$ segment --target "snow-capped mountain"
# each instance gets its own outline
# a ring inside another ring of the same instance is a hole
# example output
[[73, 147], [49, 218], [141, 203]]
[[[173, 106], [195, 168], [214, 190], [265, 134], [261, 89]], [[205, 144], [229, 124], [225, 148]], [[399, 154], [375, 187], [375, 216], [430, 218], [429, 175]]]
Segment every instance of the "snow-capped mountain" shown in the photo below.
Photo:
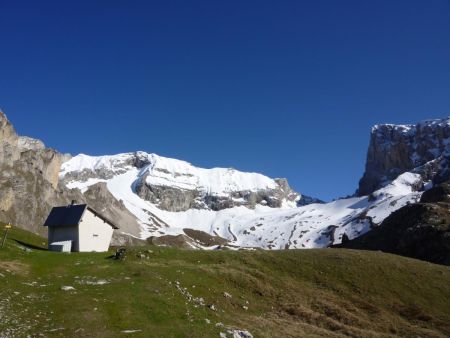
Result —
[[66, 183], [69, 188], [79, 188], [83, 190], [95, 183], [108, 181], [124, 174], [133, 179], [132, 186], [133, 193], [145, 200], [150, 202], [162, 210], [173, 211], [185, 211], [191, 209], [199, 209], [218, 210], [243, 205], [253, 209], [256, 205], [266, 205], [270, 207], [295, 207], [303, 197], [291, 189], [285, 179], [273, 179], [257, 173], [249, 173], [241, 172], [231, 168], [218, 168], [208, 169], [198, 168], [185, 161], [162, 157], [155, 154], [148, 154], [144, 152], [136, 152], [109, 156], [93, 157], [81, 154], [62, 165], [60, 177]]
[[231, 245], [272, 249], [324, 247], [341, 242], [343, 238], [353, 239], [371, 230], [394, 211], [419, 200], [423, 191], [450, 178], [450, 119], [430, 120], [414, 125], [378, 125], [372, 128], [365, 173], [359, 184], [358, 194], [353, 197], [325, 203], [293, 191], [285, 179], [273, 179], [257, 173], [247, 173], [229, 168], [202, 169], [186, 162], [141, 152], [95, 157], [84, 155], [72, 157], [47, 148], [38, 140], [18, 136], [4, 114], [0, 112], [0, 215], [3, 221], [10, 221], [19, 226], [40, 233], [42, 223], [52, 206], [67, 203], [74, 199], [82, 203], [88, 203], [100, 212], [120, 223], [122, 234], [118, 234], [116, 243], [133, 242], [135, 238], [162, 237], [187, 233], [185, 229], [197, 230], [227, 239]]
[[424, 185], [419, 174], [407, 173], [370, 196], [343, 199], [324, 204], [316, 203], [298, 206], [303, 197], [289, 188], [286, 180], [272, 179], [260, 174], [240, 172], [236, 170], [219, 168], [209, 169], [197, 168], [186, 162], [141, 152], [107, 156], [93, 157], [79, 154], [63, 164], [60, 173], [60, 181], [69, 188], [84, 191], [97, 184], [104, 184], [114, 197], [123, 203], [128, 210], [137, 217], [140, 225], [139, 236], [144, 239], [153, 236], [184, 234], [184, 228], [198, 230], [225, 238], [235, 245], [243, 247], [260, 247], [270, 249], [326, 247], [331, 244], [340, 242], [344, 233], [351, 239], [370, 230], [371, 226], [379, 223], [393, 211], [408, 203], [417, 201], [421, 194], [416, 188]]
[[237, 246], [268, 248], [266, 249], [324, 247], [341, 242], [344, 235], [349, 239], [360, 236], [379, 224], [394, 211], [410, 203], [418, 202], [423, 191], [449, 177], [450, 119], [424, 121], [414, 125], [377, 125], [372, 128], [365, 173], [361, 180], [357, 196], [322, 204], [291, 190], [286, 180], [272, 179], [259, 174], [239, 172], [233, 169], [203, 169], [194, 167], [189, 163], [142, 152], [98, 157], [80, 155], [63, 164], [59, 178], [68, 188], [78, 188], [82, 191], [99, 182], [103, 182], [114, 197], [123, 202], [126, 208], [139, 219], [139, 237], [182, 234], [185, 228], [199, 230], [225, 238]]

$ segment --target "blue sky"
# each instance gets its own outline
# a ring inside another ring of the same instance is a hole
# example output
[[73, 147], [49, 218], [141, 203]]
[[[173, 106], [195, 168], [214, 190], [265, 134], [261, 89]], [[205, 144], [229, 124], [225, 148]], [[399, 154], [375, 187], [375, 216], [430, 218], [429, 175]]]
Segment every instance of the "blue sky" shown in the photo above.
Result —
[[185, 160], [202, 167], [220, 166], [260, 172], [273, 177], [287, 177], [291, 185], [300, 192], [326, 199], [353, 193], [363, 172], [371, 125], [378, 123], [413, 123], [423, 119], [450, 116], [450, 2], [445, 0], [402, 0], [218, 1], [132, 1], [128, 0], [88, 1], [16, 1], [0, 0], [0, 105], [20, 134], [40, 138], [49, 146], [65, 152], [97, 155], [142, 150]]

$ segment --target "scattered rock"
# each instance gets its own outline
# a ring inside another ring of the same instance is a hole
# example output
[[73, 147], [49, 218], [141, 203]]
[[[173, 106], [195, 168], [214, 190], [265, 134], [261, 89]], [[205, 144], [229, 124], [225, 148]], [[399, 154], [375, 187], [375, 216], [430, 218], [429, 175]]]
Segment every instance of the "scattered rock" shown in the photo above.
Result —
[[252, 334], [249, 332], [245, 330], [233, 329], [229, 330], [228, 329], [228, 333], [232, 335], [233, 338], [253, 338]]
[[72, 286], [61, 286], [61, 290], [64, 291], [71, 291], [76, 289]]
[[88, 285], [103, 285], [108, 284], [111, 282], [105, 279], [101, 279], [97, 280], [94, 278], [91, 277], [89, 278], [75, 281], [79, 284]]
[[116, 250], [115, 254], [110, 257], [114, 259], [114, 260], [118, 260], [120, 261], [125, 259], [126, 255], [126, 248], [120, 248]]
[[208, 307], [210, 309], [213, 311], [217, 311], [217, 309], [214, 304], [209, 304]]
[[232, 295], [227, 292], [224, 292], [223, 295], [225, 298], [232, 298]]

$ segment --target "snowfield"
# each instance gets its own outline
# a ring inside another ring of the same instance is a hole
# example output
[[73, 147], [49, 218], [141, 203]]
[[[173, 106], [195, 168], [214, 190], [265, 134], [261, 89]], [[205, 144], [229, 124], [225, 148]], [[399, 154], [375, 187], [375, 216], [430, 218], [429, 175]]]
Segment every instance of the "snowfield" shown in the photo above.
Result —
[[[420, 200], [421, 192], [414, 191], [413, 186], [424, 185], [419, 174], [405, 173], [381, 189], [368, 196], [343, 199], [323, 204], [311, 204], [299, 207], [294, 203], [285, 203], [278, 209], [259, 204], [253, 209], [243, 206], [229, 208], [216, 211], [208, 209], [190, 209], [186, 211], [174, 212], [159, 209], [156, 205], [139, 197], [135, 190], [136, 183], [145, 176], [146, 183], [151, 185], [175, 187], [189, 190], [194, 189], [217, 195], [224, 195], [234, 191], [268, 189], [275, 189], [275, 181], [261, 174], [240, 172], [236, 170], [220, 168], [208, 169], [197, 168], [186, 162], [139, 152], [139, 156], [150, 160], [150, 164], [140, 168], [129, 161], [130, 154], [95, 157], [79, 154], [62, 165], [60, 177], [69, 188], [77, 188], [83, 192], [90, 186], [99, 182], [106, 182], [108, 189], [117, 200], [122, 200], [127, 209], [139, 219], [141, 239], [153, 236], [183, 234], [183, 228], [199, 230], [228, 239], [235, 245], [242, 247], [258, 247], [266, 249], [303, 248], [319, 248], [340, 243], [344, 234], [351, 239], [365, 233], [385, 219], [389, 214], [405, 205]], [[69, 174], [75, 172], [89, 172], [88, 177], [82, 180], [71, 180]]]

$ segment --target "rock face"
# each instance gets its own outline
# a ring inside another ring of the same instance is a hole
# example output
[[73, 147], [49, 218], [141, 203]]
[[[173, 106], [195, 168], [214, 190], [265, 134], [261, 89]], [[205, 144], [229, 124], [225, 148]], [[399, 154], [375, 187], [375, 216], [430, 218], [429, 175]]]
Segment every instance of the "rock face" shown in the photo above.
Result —
[[365, 172], [359, 183], [359, 188], [357, 192], [359, 196], [367, 195], [378, 189], [401, 174], [408, 171], [420, 173], [425, 181], [432, 181], [437, 184], [450, 178], [449, 162], [450, 154], [450, 119], [445, 119], [422, 121], [416, 125], [376, 125], [372, 129], [366, 164]]
[[[114, 234], [114, 244], [138, 244], [151, 237], [154, 243], [169, 244], [175, 240], [190, 247], [204, 247], [218, 240], [235, 247], [259, 247], [268, 249], [311, 248], [328, 247], [344, 240], [351, 241], [367, 233], [372, 233], [393, 212], [420, 199], [424, 190], [449, 178], [450, 120], [434, 120], [406, 126], [381, 125], [373, 127], [365, 174], [361, 180], [357, 196], [324, 203], [293, 191], [285, 179], [273, 179], [257, 173], [245, 173], [232, 168], [202, 169], [187, 162], [142, 152], [134, 152], [115, 155], [94, 157], [81, 154], [74, 157], [49, 149], [39, 140], [18, 136], [4, 114], [0, 115], [0, 219], [35, 232], [44, 232], [42, 224], [52, 206], [67, 204], [74, 199], [81, 203], [87, 203], [107, 217], [114, 220], [122, 228]], [[448, 196], [446, 188], [430, 190], [423, 194], [423, 202], [444, 203], [443, 196]]]
[[283, 201], [296, 202], [299, 198], [299, 194], [295, 193], [288, 185], [286, 179], [276, 179], [275, 182], [280, 185], [275, 188], [271, 188], [254, 191], [249, 190], [235, 191], [231, 191], [226, 195], [221, 195], [209, 194], [199, 188], [189, 189], [184, 189], [176, 187], [157, 185], [147, 183], [148, 173], [136, 183], [136, 192], [142, 198], [158, 206], [159, 209], [176, 212], [181, 211], [186, 211], [190, 209], [208, 209], [217, 211], [238, 206], [245, 206], [253, 209], [257, 204], [266, 205], [273, 208], [278, 208], [282, 206]]
[[[228, 168], [201, 169], [186, 162], [141, 152], [95, 157], [79, 154], [63, 164], [60, 174], [61, 183], [70, 188], [77, 188], [86, 195], [95, 186], [101, 184], [137, 218], [141, 226], [141, 239], [152, 238], [153, 243], [176, 245], [183, 243], [190, 247], [195, 246], [185, 229], [201, 231], [211, 236], [218, 236], [227, 240], [230, 245], [244, 247], [259, 247], [268, 249], [311, 248], [323, 247], [340, 242], [343, 234], [352, 239], [368, 231], [395, 210], [410, 202], [415, 202], [420, 198], [423, 182], [419, 174], [405, 173], [383, 188], [375, 192], [370, 200], [367, 196], [339, 200], [325, 204], [306, 204], [315, 200], [310, 197], [300, 206], [306, 198], [292, 191], [286, 180], [270, 178], [259, 174], [242, 172]], [[92, 193], [94, 198], [99, 193]]]
[[47, 149], [41, 141], [28, 138], [19, 137], [5, 115], [0, 111], [0, 215], [1, 219], [37, 233], [43, 233], [44, 229], [41, 226], [52, 205], [64, 204], [73, 199], [80, 199], [81, 195], [76, 191], [69, 192], [64, 188], [58, 189], [58, 173], [61, 165], [67, 157], [52, 149]]
[[[98, 185], [92, 186], [84, 196], [78, 189], [69, 189], [59, 183], [59, 173], [62, 163], [70, 159], [70, 155], [65, 155], [46, 147], [41, 141], [26, 137], [19, 137], [4, 113], [0, 112], [0, 219], [36, 233], [45, 234], [46, 230], [42, 225], [52, 207], [67, 204], [72, 200], [82, 203], [88, 203], [93, 207], [121, 225], [121, 231], [138, 236], [138, 230], [139, 226], [134, 216], [118, 201], [112, 195], [104, 186]], [[130, 240], [128, 236], [124, 239], [120, 234], [115, 234], [115, 239], [120, 243]]]
[[11, 166], [19, 157], [20, 153], [18, 150], [18, 140], [19, 138], [14, 129], [12, 125], [8, 120], [5, 114], [0, 111], [0, 164], [7, 166]]
[[109, 156], [93, 157], [85, 155], [79, 155], [63, 165], [60, 178], [62, 182], [70, 187], [83, 187], [83, 183], [90, 180], [106, 181], [126, 173], [136, 173], [136, 178], [132, 185], [133, 192], [142, 199], [153, 204], [162, 210], [174, 212], [186, 211], [192, 209], [204, 209], [216, 211], [241, 206], [253, 208], [257, 205], [262, 205], [277, 208], [287, 205], [295, 207], [299, 201], [303, 202], [301, 196], [290, 188], [286, 179], [271, 179], [258, 173], [244, 173], [231, 168], [220, 168], [206, 169], [194, 167], [190, 163], [143, 152], [136, 152]]
[[407, 205], [396, 211], [389, 216], [378, 226], [366, 234], [352, 240], [344, 242], [336, 247], [342, 247], [354, 249], [379, 250], [386, 252], [402, 255], [441, 264], [450, 265], [450, 207], [448, 193], [450, 190], [450, 186], [447, 182], [432, 188], [424, 193], [419, 203]]
[[[87, 203], [107, 217], [116, 221], [121, 230], [114, 233], [114, 244], [140, 244], [144, 242], [138, 238], [147, 238], [153, 235], [162, 235], [174, 233], [163, 212], [190, 212], [194, 210], [213, 212], [241, 207], [249, 211], [258, 206], [270, 209], [285, 208], [294, 208], [298, 205], [317, 201], [300, 195], [292, 190], [285, 179], [272, 179], [260, 174], [240, 172], [231, 168], [201, 169], [183, 161], [163, 158], [157, 155], [138, 152], [94, 158], [84, 155], [80, 155], [73, 158], [46, 147], [40, 140], [18, 136], [13, 127], [4, 114], [0, 112], [0, 220], [12, 223], [16, 226], [44, 235], [46, 230], [42, 225], [52, 207], [67, 204], [72, 200], [82, 203]], [[219, 238], [212, 230], [204, 233], [213, 238]]]
[[[84, 201], [97, 211], [109, 219], [113, 220], [120, 227], [119, 231], [114, 231], [113, 238], [113, 245], [143, 244], [144, 243], [136, 238], [140, 235], [139, 229], [140, 227], [134, 215], [130, 213], [128, 209], [124, 206], [123, 202], [116, 199], [107, 188], [105, 183], [98, 183], [91, 186], [83, 193]], [[73, 189], [78, 192], [80, 190]]]

